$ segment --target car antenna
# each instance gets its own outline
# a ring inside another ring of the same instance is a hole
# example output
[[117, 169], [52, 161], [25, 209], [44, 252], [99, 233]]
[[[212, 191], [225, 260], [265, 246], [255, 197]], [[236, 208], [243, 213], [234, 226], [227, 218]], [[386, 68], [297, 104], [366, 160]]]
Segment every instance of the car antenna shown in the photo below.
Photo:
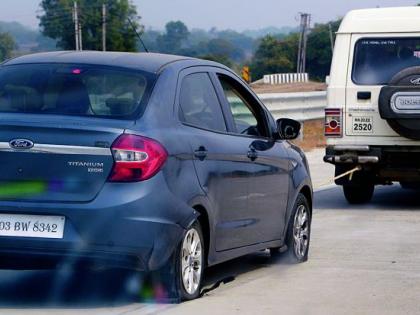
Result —
[[146, 53], [149, 53], [149, 51], [146, 46], [139, 33], [138, 33], [136, 28], [135, 25], [134, 25], [129, 17], [127, 17], [127, 19], [130, 25], [140, 41]]

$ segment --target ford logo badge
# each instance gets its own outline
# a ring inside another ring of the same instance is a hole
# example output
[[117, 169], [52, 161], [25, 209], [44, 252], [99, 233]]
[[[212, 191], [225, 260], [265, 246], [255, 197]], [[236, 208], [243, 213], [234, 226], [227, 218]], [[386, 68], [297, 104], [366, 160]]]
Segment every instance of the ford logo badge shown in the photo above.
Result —
[[35, 144], [31, 141], [27, 139], [14, 139], [9, 142], [10, 147], [14, 149], [29, 149], [33, 147], [34, 145]]

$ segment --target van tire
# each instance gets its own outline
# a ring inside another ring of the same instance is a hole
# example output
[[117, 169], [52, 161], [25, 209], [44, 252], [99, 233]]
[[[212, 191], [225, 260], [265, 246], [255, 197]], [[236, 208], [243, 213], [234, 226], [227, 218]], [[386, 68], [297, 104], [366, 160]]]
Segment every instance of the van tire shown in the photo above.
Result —
[[370, 202], [373, 196], [374, 191], [374, 187], [375, 188], [373, 184], [369, 184], [365, 185], [361, 185], [359, 186], [351, 185], [344, 185], [343, 188], [344, 195], [349, 204], [361, 204]]

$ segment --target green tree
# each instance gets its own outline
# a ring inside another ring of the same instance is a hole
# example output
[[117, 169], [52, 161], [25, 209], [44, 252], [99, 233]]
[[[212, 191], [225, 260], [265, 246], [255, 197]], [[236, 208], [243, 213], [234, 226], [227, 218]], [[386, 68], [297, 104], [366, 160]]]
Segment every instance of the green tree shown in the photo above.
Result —
[[11, 36], [7, 33], [0, 33], [0, 61], [7, 59], [12, 57], [12, 53], [16, 46], [15, 42], [12, 36]]
[[332, 59], [332, 54], [330, 32], [330, 28], [329, 24], [331, 25], [331, 29], [334, 35], [340, 26], [341, 20], [340, 20], [322, 24], [316, 24], [312, 30], [308, 37], [307, 47], [307, 71], [312, 79], [323, 81], [330, 72], [331, 63]]
[[238, 62], [244, 61], [245, 58], [251, 56], [256, 48], [254, 39], [238, 32], [230, 30], [227, 30], [218, 32], [218, 38], [223, 39], [231, 43], [235, 48], [235, 50], [232, 55], [231, 58]]
[[[299, 33], [292, 33], [286, 36], [276, 37], [269, 35], [261, 39], [260, 43], [251, 63], [251, 71], [254, 79], [260, 79], [264, 74], [296, 72], [296, 63], [298, 51]], [[324, 24], [316, 24], [309, 34], [307, 44], [306, 68], [311, 79], [320, 80], [324, 80], [329, 73], [332, 59], [332, 55], [330, 33], [330, 24], [333, 34], [338, 30], [341, 20], [337, 20]]]
[[216, 62], [220, 63], [228, 67], [232, 67], [233, 65], [232, 61], [226, 56], [222, 55], [215, 55], [210, 54], [206, 55], [198, 56], [199, 58]]
[[232, 42], [225, 39], [220, 38], [216, 38], [211, 40], [207, 43], [207, 49], [209, 54], [211, 55], [223, 57], [226, 59], [242, 60], [244, 57], [244, 51], [233, 44]]
[[217, 38], [211, 40], [207, 43], [210, 54], [219, 55], [231, 56], [234, 52], [235, 48], [232, 43], [224, 39]]
[[156, 39], [158, 50], [163, 53], [179, 54], [183, 45], [187, 39], [190, 33], [187, 27], [183, 22], [179, 21], [171, 21], [166, 24], [165, 29], [165, 33], [161, 35]]
[[251, 64], [251, 72], [254, 79], [260, 79], [264, 74], [275, 73], [295, 72], [295, 59], [296, 59], [298, 44], [298, 38], [297, 34], [292, 34], [283, 39], [279, 39], [271, 35], [266, 36], [262, 38]]
[[[159, 48], [157, 44], [157, 38], [162, 34], [158, 31], [150, 29], [146, 30], [145, 30], [141, 36], [144, 43], [149, 51], [154, 52], [159, 50]], [[138, 50], [143, 50], [144, 48], [139, 41], [138, 46]]]
[[55, 40], [48, 37], [43, 36], [41, 33], [39, 33], [36, 39], [37, 46], [31, 48], [31, 52], [35, 52], [52, 51], [57, 50], [57, 44]]
[[[128, 0], [78, 0], [79, 14], [79, 18], [81, 23], [83, 40], [83, 49], [96, 50], [102, 50], [102, 4], [105, 3], [107, 8], [107, 50], [118, 51], [137, 51], [137, 36], [132, 26], [142, 33], [142, 28], [139, 23], [140, 19], [137, 15], [136, 7]], [[75, 49], [75, 30], [73, 20], [73, 0], [42, 0], [41, 7], [44, 13], [38, 17], [40, 21], [39, 25], [43, 34], [48, 37], [57, 40], [57, 46], [63, 49]], [[131, 19], [133, 26], [129, 23]]]

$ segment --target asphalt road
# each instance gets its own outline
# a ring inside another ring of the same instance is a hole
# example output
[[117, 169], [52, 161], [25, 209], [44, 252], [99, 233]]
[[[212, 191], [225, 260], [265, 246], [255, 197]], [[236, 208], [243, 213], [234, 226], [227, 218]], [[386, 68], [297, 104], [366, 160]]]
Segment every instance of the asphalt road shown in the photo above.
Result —
[[[316, 191], [311, 245], [309, 262], [302, 264], [290, 264], [286, 255], [274, 259], [266, 252], [259, 252], [209, 269], [206, 276], [209, 285], [231, 276], [234, 280], [207, 293], [200, 299], [179, 305], [139, 302], [137, 274], [126, 272], [116, 272], [74, 273], [70, 270], [57, 272], [45, 271], [0, 271], [0, 314], [105, 314], [212, 314], [408, 314], [420, 314], [418, 299], [420, 287], [420, 200], [418, 192], [402, 190], [398, 185], [387, 187], [378, 187], [372, 203], [362, 206], [348, 206], [338, 187]], [[147, 296], [147, 290], [143, 289], [143, 296]], [[321, 170], [314, 170], [315, 174]]]

